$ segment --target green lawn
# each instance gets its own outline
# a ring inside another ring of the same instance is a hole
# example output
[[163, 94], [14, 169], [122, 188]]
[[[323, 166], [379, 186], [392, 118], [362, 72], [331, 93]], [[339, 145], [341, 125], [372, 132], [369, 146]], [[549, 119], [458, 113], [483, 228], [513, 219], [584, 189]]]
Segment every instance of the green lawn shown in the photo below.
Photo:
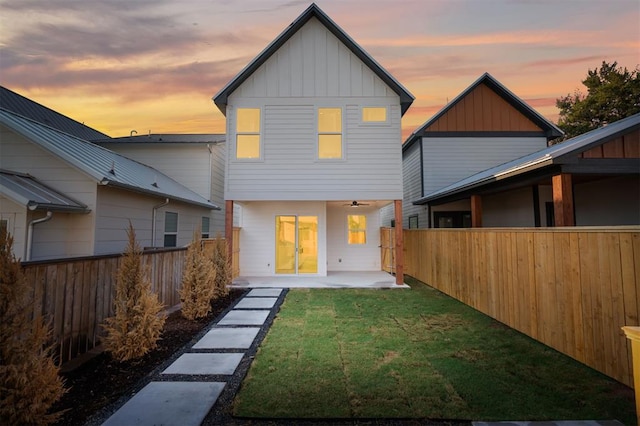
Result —
[[632, 390], [417, 281], [411, 281], [412, 290], [295, 289], [290, 291], [271, 329], [263, 342], [235, 401], [234, 415], [250, 417], [288, 417], [299, 418], [386, 417], [485, 420], [617, 419], [626, 424], [636, 423]]

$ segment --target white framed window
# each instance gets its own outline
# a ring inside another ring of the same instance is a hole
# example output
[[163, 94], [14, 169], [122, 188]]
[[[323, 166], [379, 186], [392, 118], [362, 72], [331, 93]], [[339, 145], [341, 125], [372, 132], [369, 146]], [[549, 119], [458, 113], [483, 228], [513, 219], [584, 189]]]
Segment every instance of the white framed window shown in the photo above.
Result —
[[261, 159], [261, 139], [260, 135], [261, 117], [261, 110], [258, 108], [238, 108], [236, 112], [236, 159]]
[[205, 239], [210, 238], [210, 218], [208, 217], [202, 217], [201, 224], [201, 238]]
[[336, 107], [330, 108], [318, 108], [318, 159], [343, 159], [342, 118], [342, 108]]
[[348, 244], [353, 245], [361, 245], [366, 244], [366, 215], [348, 215]]
[[163, 247], [176, 247], [177, 245], [178, 218], [178, 213], [170, 212], [165, 212], [164, 240]]
[[387, 124], [389, 120], [388, 119], [388, 112], [387, 107], [362, 107], [361, 114], [361, 120], [363, 124]]

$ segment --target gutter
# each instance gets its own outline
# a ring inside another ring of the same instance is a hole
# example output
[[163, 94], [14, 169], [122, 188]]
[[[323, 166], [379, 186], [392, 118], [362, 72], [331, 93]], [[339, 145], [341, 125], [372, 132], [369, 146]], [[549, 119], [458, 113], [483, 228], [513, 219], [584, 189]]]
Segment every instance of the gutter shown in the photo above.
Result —
[[25, 261], [29, 261], [31, 258], [33, 231], [34, 225], [46, 222], [52, 219], [53, 213], [51, 210], [48, 210], [45, 217], [37, 219], [31, 220], [28, 225], [26, 246], [25, 249]]
[[153, 207], [152, 212], [152, 228], [151, 243], [151, 247], [155, 247], [156, 231], [156, 224], [157, 210], [162, 207], [168, 205], [170, 201], [169, 198], [165, 198], [165, 201]]

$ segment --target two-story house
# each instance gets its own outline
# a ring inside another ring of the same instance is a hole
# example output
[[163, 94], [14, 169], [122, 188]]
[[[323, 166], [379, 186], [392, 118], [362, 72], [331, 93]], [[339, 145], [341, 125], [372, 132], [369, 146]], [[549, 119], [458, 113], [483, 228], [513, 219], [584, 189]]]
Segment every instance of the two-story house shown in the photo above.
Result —
[[[317, 6], [313, 3], [286, 29], [235, 77], [214, 96], [214, 102], [226, 117], [227, 148], [225, 173], [226, 235], [230, 240], [234, 204], [242, 206], [242, 228], [240, 234], [240, 273], [245, 276], [296, 275], [301, 274], [326, 276], [328, 271], [380, 271], [380, 208], [394, 203], [397, 215], [401, 215], [403, 189], [401, 142], [401, 118], [413, 101], [414, 97]], [[396, 283], [402, 283], [402, 259], [397, 259]], [[401, 232], [396, 244], [402, 245]]]

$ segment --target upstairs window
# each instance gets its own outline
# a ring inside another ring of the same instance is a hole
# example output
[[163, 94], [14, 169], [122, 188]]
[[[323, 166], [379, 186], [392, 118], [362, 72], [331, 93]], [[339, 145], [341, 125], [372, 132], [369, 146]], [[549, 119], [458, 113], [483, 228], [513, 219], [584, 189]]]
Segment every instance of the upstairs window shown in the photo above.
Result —
[[362, 123], [387, 123], [387, 107], [362, 107]]
[[366, 215], [348, 215], [348, 244], [366, 244]]
[[236, 118], [236, 158], [241, 159], [260, 159], [260, 108], [238, 108]]
[[318, 108], [318, 159], [340, 159], [343, 157], [342, 150], [342, 112], [341, 108]]
[[210, 218], [208, 217], [202, 217], [201, 228], [201, 238], [206, 239], [210, 238]]
[[178, 218], [178, 213], [169, 212], [165, 212], [165, 218], [164, 241], [163, 247], [176, 247], [177, 245]]

